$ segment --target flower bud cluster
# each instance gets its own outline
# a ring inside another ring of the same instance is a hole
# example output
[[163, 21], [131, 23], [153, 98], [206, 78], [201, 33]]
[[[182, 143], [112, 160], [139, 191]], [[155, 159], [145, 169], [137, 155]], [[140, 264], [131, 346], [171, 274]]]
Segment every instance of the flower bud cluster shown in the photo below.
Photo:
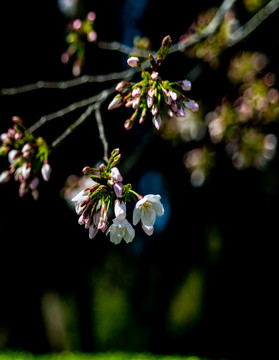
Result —
[[86, 19], [82, 20], [77, 18], [71, 21], [68, 26], [68, 34], [66, 40], [69, 46], [67, 50], [62, 54], [61, 59], [63, 63], [67, 64], [75, 54], [75, 59], [73, 63], [72, 71], [74, 76], [79, 76], [81, 72], [82, 67], [84, 63], [85, 47], [87, 42], [95, 42], [97, 39], [97, 34], [94, 28], [94, 22], [96, 18], [96, 14], [93, 12], [88, 12]]
[[[116, 166], [119, 162], [121, 156], [118, 149], [114, 149], [112, 153], [107, 165], [102, 163], [98, 168], [91, 168], [87, 166], [83, 170], [84, 175], [90, 175], [93, 185], [82, 190], [71, 200], [75, 203], [75, 209], [79, 217], [78, 223], [89, 230], [89, 239], [93, 239], [100, 230], [110, 236], [110, 241], [118, 245], [123, 239], [127, 244], [135, 238], [135, 231], [133, 227], [126, 217], [127, 213], [127, 203], [134, 199], [138, 200], [134, 209], [133, 216], [133, 226], [141, 221], [142, 227], [146, 234], [151, 235], [154, 230], [153, 226], [157, 216], [163, 215], [164, 211], [159, 195], [148, 195], [143, 197], [134, 192], [130, 184], [123, 185], [123, 178], [119, 170]], [[110, 226], [109, 219], [110, 209], [113, 209], [114, 217]]]
[[14, 125], [5, 133], [1, 134], [1, 138], [2, 144], [0, 148], [0, 156], [7, 156], [10, 165], [8, 170], [3, 171], [0, 175], [0, 183], [8, 182], [12, 176], [20, 183], [19, 190], [19, 194], [21, 197], [27, 193], [30, 190], [34, 199], [38, 199], [38, 192], [37, 188], [41, 177], [46, 181], [50, 180], [51, 168], [48, 162], [49, 149], [44, 139], [40, 137], [36, 138], [24, 127], [22, 120], [18, 117], [14, 116], [13, 119]]
[[137, 83], [122, 81], [117, 84], [116, 89], [119, 93], [112, 100], [108, 107], [109, 110], [123, 106], [133, 108], [134, 111], [131, 117], [125, 121], [124, 126], [127, 130], [132, 128], [136, 119], [139, 118], [139, 124], [143, 123], [146, 118], [148, 109], [151, 113], [153, 123], [157, 130], [161, 127], [162, 119], [160, 114], [162, 105], [166, 106], [167, 112], [169, 117], [177, 116], [182, 117], [186, 116], [185, 108], [194, 111], [198, 111], [199, 107], [195, 101], [185, 96], [182, 91], [187, 91], [191, 90], [191, 82], [186, 79], [175, 82], [171, 82], [167, 80], [163, 80], [159, 75], [159, 67], [164, 59], [170, 47], [170, 40], [167, 36], [163, 41], [162, 46], [158, 54], [157, 63], [151, 54], [149, 58], [153, 70], [151, 73], [143, 69], [142, 65], [138, 57], [131, 57], [126, 61], [130, 67], [140, 69], [142, 80]]

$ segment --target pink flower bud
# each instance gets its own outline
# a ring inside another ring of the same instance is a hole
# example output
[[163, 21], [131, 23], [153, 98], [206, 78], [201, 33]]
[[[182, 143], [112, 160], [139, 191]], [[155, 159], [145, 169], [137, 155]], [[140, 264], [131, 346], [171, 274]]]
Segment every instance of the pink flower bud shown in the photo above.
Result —
[[178, 82], [180, 86], [181, 86], [184, 91], [188, 91], [191, 90], [191, 86], [192, 86], [191, 82], [188, 80], [186, 79]]
[[26, 152], [30, 150], [31, 150], [31, 145], [28, 143], [27, 143], [23, 146], [22, 151], [22, 153]]
[[92, 30], [88, 33], [87, 38], [87, 39], [89, 42], [93, 42], [97, 40], [97, 35], [96, 31]]
[[9, 151], [8, 155], [8, 159], [11, 164], [14, 162], [17, 157], [18, 153], [18, 151], [14, 149], [13, 149]]
[[116, 90], [120, 92], [121, 92], [126, 88], [130, 86], [130, 82], [122, 81], [118, 83], [116, 87]]
[[172, 100], [176, 101], [177, 99], [177, 93], [170, 89], [169, 92], [170, 97], [171, 95]]
[[9, 171], [7, 170], [3, 171], [0, 175], [0, 183], [5, 183], [9, 181], [11, 176]]
[[129, 119], [127, 120], [126, 120], [124, 124], [124, 128], [127, 130], [131, 130], [134, 124], [134, 121], [132, 121]]
[[147, 96], [147, 104], [148, 108], [151, 108], [153, 104], [154, 98], [148, 95]]
[[171, 105], [172, 110], [175, 112], [177, 112], [178, 108], [178, 106], [176, 102], [173, 102]]
[[108, 107], [108, 110], [113, 110], [111, 109], [117, 108], [121, 106], [122, 106], [123, 102], [123, 99], [121, 95], [119, 94], [115, 96], [111, 102]]
[[152, 115], [157, 115], [159, 111], [157, 104], [153, 104], [151, 111]]
[[113, 167], [111, 170], [111, 176], [114, 182], [122, 182], [123, 180], [123, 179], [117, 167]]
[[150, 87], [148, 91], [148, 96], [152, 97], [153, 99], [154, 95], [154, 91], [155, 93], [154, 87]]
[[25, 180], [29, 178], [31, 173], [31, 166], [29, 166], [29, 164], [25, 162], [22, 167], [21, 170], [22, 168], [22, 176]]
[[81, 28], [82, 24], [81, 20], [80, 19], [76, 19], [75, 21], [74, 19], [73, 26], [74, 31], [75, 30], [79, 30]]
[[184, 106], [193, 111], [197, 111], [199, 110], [199, 106], [194, 100], [188, 99], [187, 100], [183, 102]]
[[91, 173], [90, 172], [90, 168], [91, 167], [88, 166], [84, 167], [82, 171], [84, 175]]
[[99, 169], [100, 171], [104, 171], [106, 167], [104, 163], [102, 163], [101, 165], [100, 163]]
[[186, 114], [183, 107], [182, 106], [178, 108], [177, 112], [177, 116], [181, 117], [185, 117], [186, 115]]
[[171, 108], [168, 108], [167, 113], [168, 111], [168, 116], [171, 117], [175, 116], [174, 115], [173, 110], [172, 112]]
[[65, 53], [62, 53], [61, 57], [61, 61], [63, 64], [67, 64], [69, 61], [70, 57], [68, 52], [63, 52]]
[[154, 71], [153, 71], [151, 75], [152, 80], [157, 80], [158, 78], [159, 73]]
[[115, 183], [113, 186], [115, 194], [117, 198], [121, 198], [123, 196], [122, 192], [123, 188], [123, 184], [121, 183]]
[[87, 16], [88, 21], [93, 22], [94, 22], [95, 18], [96, 20], [96, 16], [95, 12], [92, 11], [88, 13]]
[[34, 190], [35, 189], [36, 189], [39, 183], [39, 181], [38, 177], [35, 177], [31, 182], [29, 185], [30, 189]]
[[12, 119], [12, 121], [16, 124], [20, 124], [21, 126], [22, 122], [22, 119], [21, 118], [17, 116], [13, 116]]
[[156, 129], [159, 130], [161, 126], [162, 121], [160, 115], [156, 115], [158, 116], [154, 116], [152, 119], [152, 121]]
[[140, 95], [141, 93], [141, 87], [139, 86], [137, 87], [135, 87], [132, 92], [132, 97], [136, 97]]
[[8, 143], [10, 139], [7, 133], [2, 133], [0, 137], [2, 142], [4, 143]]
[[165, 93], [166, 97], [165, 100], [168, 105], [171, 105], [172, 101], [172, 98], [170, 94], [168, 94], [170, 93], [166, 91]]
[[131, 57], [127, 60], [127, 64], [131, 67], [134, 68], [138, 67], [139, 63], [139, 59], [136, 57]]
[[133, 109], [137, 109], [139, 107], [141, 100], [141, 99], [142, 98], [138, 97], [133, 101], [132, 105]]
[[45, 161], [44, 165], [42, 167], [41, 171], [43, 178], [45, 181], [49, 181], [51, 173], [51, 168], [47, 161]]

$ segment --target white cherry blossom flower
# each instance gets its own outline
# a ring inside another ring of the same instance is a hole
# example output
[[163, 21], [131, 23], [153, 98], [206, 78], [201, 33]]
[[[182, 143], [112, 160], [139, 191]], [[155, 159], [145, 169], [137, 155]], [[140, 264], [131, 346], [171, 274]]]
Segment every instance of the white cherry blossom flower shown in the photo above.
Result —
[[77, 214], [80, 215], [83, 211], [85, 206], [84, 201], [89, 200], [88, 194], [89, 196], [90, 191], [89, 189], [85, 189], [81, 191], [71, 200], [74, 202], [75, 202], [75, 209]]
[[135, 234], [135, 231], [132, 226], [127, 220], [127, 219], [120, 220], [116, 218], [114, 219], [113, 220], [113, 224], [108, 228], [106, 235], [110, 234], [110, 241], [115, 244], [119, 244], [122, 240], [123, 238], [126, 243], [130, 243], [134, 238]]
[[137, 202], [133, 212], [133, 225], [135, 225], [141, 220], [143, 227], [143, 228], [146, 233], [151, 232], [151, 228], [154, 224], [156, 219], [156, 216], [162, 216], [164, 213], [164, 209], [162, 203], [160, 202], [161, 196], [159, 195], [155, 195], [151, 194], [145, 196], [140, 200]]

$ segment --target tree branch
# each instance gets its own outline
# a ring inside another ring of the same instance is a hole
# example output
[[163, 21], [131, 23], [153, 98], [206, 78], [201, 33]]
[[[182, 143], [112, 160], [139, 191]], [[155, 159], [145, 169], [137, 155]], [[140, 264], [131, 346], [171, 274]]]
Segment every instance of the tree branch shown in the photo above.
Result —
[[124, 54], [129, 55], [138, 56], [148, 58], [151, 51], [128, 46], [115, 41], [113, 42], [108, 42], [100, 41], [96, 44], [99, 48], [107, 50], [118, 51]]
[[53, 142], [51, 145], [52, 149], [56, 148], [59, 144], [79, 126], [91, 115], [94, 110], [95, 110], [98, 129], [99, 131], [100, 137], [104, 147], [104, 157], [107, 156], [107, 152], [108, 144], [104, 134], [102, 119], [99, 115], [99, 110], [101, 105], [108, 97], [114, 90], [114, 88], [111, 89], [102, 91], [99, 95], [98, 93], [98, 102], [94, 104], [89, 105], [85, 112], [71, 125], [55, 140]]
[[32, 133], [33, 132], [39, 128], [44, 124], [47, 122], [57, 118], [62, 117], [69, 113], [86, 106], [101, 100], [104, 96], [108, 97], [112, 92], [114, 92], [115, 88], [114, 87], [103, 91], [102, 92], [87, 99], [84, 99], [80, 101], [73, 103], [70, 105], [66, 107], [55, 112], [51, 113], [47, 115], [43, 115], [39, 120], [28, 129], [28, 131]]
[[81, 85], [88, 83], [100, 83], [110, 81], [118, 80], [129, 77], [135, 72], [132, 68], [127, 70], [103, 75], [84, 75], [80, 77], [73, 79], [64, 81], [52, 82], [43, 81], [39, 81], [35, 83], [13, 88], [4, 88], [0, 90], [0, 95], [12, 95], [24, 93], [40, 89], [69, 89], [69, 88]]
[[169, 52], [170, 53], [174, 53], [178, 51], [183, 51], [199, 42], [201, 40], [213, 34], [217, 30], [221, 23], [225, 15], [230, 9], [234, 4], [237, 0], [224, 0], [220, 7], [218, 9], [215, 16], [214, 17], [210, 23], [203, 29], [199, 32], [192, 35], [184, 42], [179, 42], [173, 45]]
[[249, 35], [265, 20], [274, 12], [279, 8], [279, 0], [271, 0], [267, 5], [256, 13], [246, 24], [241, 27], [240, 27], [230, 35], [226, 42], [227, 47], [229, 47], [233, 46], [244, 39]]
[[100, 110], [100, 106], [101, 104], [99, 103], [95, 110], [95, 115], [98, 128], [99, 134], [100, 139], [103, 145], [104, 150], [104, 154], [103, 158], [107, 163], [108, 161], [108, 143], [105, 135], [103, 123], [101, 114]]

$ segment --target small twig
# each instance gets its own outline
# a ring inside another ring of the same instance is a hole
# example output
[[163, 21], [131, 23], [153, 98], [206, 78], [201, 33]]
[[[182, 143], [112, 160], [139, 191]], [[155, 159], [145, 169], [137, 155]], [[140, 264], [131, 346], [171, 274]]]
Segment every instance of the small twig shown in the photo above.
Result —
[[55, 148], [69, 135], [79, 126], [87, 119], [94, 110], [96, 108], [96, 104], [92, 105], [90, 105], [82, 115], [71, 125], [54, 141], [52, 142], [51, 147], [53, 149]]
[[249, 35], [265, 20], [274, 12], [279, 8], [279, 0], [272, 0], [264, 7], [260, 10], [245, 24], [241, 27], [240, 27], [230, 35], [226, 42], [227, 47], [229, 47], [233, 46], [244, 39]]
[[104, 154], [103, 158], [107, 163], [108, 161], [108, 143], [105, 135], [103, 123], [101, 114], [100, 109], [100, 104], [99, 102], [99, 106], [95, 108], [95, 115], [98, 128], [99, 134], [100, 139], [103, 145], [104, 150]]
[[107, 50], [118, 51], [127, 55], [130, 55], [143, 57], [148, 58], [151, 51], [149, 50], [140, 49], [135, 47], [131, 47], [120, 43], [116, 41], [112, 42], [108, 42], [100, 41], [96, 44], [99, 48]]
[[43, 81], [39, 81], [35, 83], [13, 88], [4, 88], [0, 90], [0, 95], [12, 95], [24, 93], [40, 89], [67, 89], [88, 83], [100, 83], [110, 81], [118, 80], [129, 77], [135, 72], [132, 68], [127, 70], [103, 75], [84, 75], [80, 77], [73, 79], [64, 81], [52, 82]]
[[[79, 126], [89, 117], [94, 110], [98, 115], [98, 111], [101, 105], [108, 97], [114, 90], [114, 88], [107, 90], [101, 92], [98, 96], [99, 97], [98, 101], [94, 104], [89, 105], [85, 112], [71, 125], [55, 140], [53, 142], [51, 145], [52, 149], [56, 148], [59, 144]], [[97, 120], [98, 129], [100, 134], [100, 137], [103, 143], [104, 147], [104, 156], [107, 156], [107, 150], [108, 146], [104, 133], [104, 131], [100, 130], [103, 126], [101, 117], [95, 120]]]
[[230, 9], [236, 1], [237, 0], [224, 0], [220, 7], [218, 9], [214, 17], [208, 25], [203, 29], [199, 32], [192, 35], [184, 42], [179, 42], [173, 45], [169, 52], [170, 53], [174, 53], [178, 51], [183, 51], [199, 42], [201, 40], [215, 33], [218, 28], [220, 25], [225, 15]]
[[81, 108], [89, 105], [98, 101], [103, 98], [103, 97], [105, 93], [107, 97], [108, 96], [115, 90], [114, 86], [113, 88], [106, 90], [102, 91], [102, 92], [87, 99], [84, 99], [80, 101], [73, 103], [70, 105], [66, 107], [55, 112], [51, 113], [47, 115], [43, 115], [39, 120], [28, 129], [31, 133], [38, 129], [39, 128], [44, 124], [47, 122], [57, 118], [62, 117], [69, 113]]

